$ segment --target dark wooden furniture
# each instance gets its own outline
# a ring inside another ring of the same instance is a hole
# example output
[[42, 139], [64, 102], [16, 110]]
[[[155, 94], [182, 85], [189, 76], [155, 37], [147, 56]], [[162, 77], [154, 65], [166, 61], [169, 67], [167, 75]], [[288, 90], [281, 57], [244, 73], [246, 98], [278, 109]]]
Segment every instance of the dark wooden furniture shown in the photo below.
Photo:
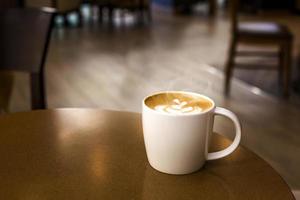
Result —
[[115, 9], [130, 10], [128, 11], [137, 12], [139, 15], [139, 20], [147, 19], [147, 20], [151, 21], [152, 17], [151, 12], [151, 0], [90, 0], [89, 2], [95, 5], [98, 5], [99, 9], [100, 20], [101, 18], [102, 20], [103, 10], [107, 8], [108, 12], [109, 20], [112, 21]]
[[279, 0], [255, 0], [258, 1], [260, 6], [259, 9], [264, 9], [262, 10], [269, 9], [285, 9], [292, 10], [295, 3], [295, 0], [283, 0], [285, 1]]
[[0, 3], [0, 11], [3, 10], [10, 8], [14, 8], [19, 6], [20, 5], [17, 0], [1, 0]]
[[30, 74], [31, 88], [31, 101], [32, 109], [46, 109], [46, 103], [45, 84], [44, 75], [44, 68], [49, 44], [52, 24], [54, 16], [54, 9], [50, 8], [36, 9], [11, 9], [6, 11], [0, 12], [0, 28], [1, 26], [0, 35], [0, 70], [8, 70], [28, 72]]
[[[140, 114], [127, 112], [92, 110], [94, 109], [59, 109], [57, 110], [47, 110], [13, 114], [0, 116], [0, 156], [1, 160], [0, 171], [0, 196], [4, 199], [24, 199], [31, 197], [38, 199], [72, 200], [93, 199], [115, 200], [120, 199], [140, 199], [147, 200], [153, 199], [176, 200], [197, 199], [214, 200], [218, 199], [227, 200], [239, 200], [244, 199], [261, 200], [265, 199], [280, 200], [291, 200], [295, 199], [288, 186], [276, 171], [262, 159], [250, 151], [240, 146], [234, 153], [227, 157], [219, 160], [207, 162], [201, 170], [192, 174], [179, 176], [161, 173], [155, 170], [149, 165], [145, 151]], [[217, 134], [213, 134], [211, 151], [221, 150], [232, 142]]]
[[24, 6], [29, 7], [39, 8], [46, 7], [50, 7], [56, 9], [57, 14], [61, 15], [63, 17], [66, 24], [66, 25], [70, 25], [68, 22], [67, 16], [72, 12], [76, 12], [76, 15], [77, 13], [79, 19], [78, 21], [78, 25], [81, 25], [82, 23], [82, 17], [81, 13], [80, 8], [82, 1], [83, 0], [23, 0], [24, 2]]
[[144, 18], [151, 20], [152, 16], [151, 15], [151, 0], [110, 0], [113, 8], [116, 8], [125, 9], [138, 12], [141, 20]]
[[189, 11], [194, 4], [201, 2], [206, 2], [208, 5], [208, 13], [210, 16], [214, 16], [216, 14], [217, 6], [217, 0], [173, 0], [173, 5], [171, 6], [174, 6], [177, 11], [178, 9], [179, 13], [181, 9]]
[[231, 32], [232, 34], [230, 47], [229, 51], [229, 55], [226, 66], [225, 89], [225, 94], [229, 94], [230, 88], [230, 82], [234, 67], [240, 67], [247, 68], [251, 67], [256, 68], [262, 66], [254, 66], [236, 65], [235, 61], [235, 57], [240, 55], [241, 56], [270, 56], [270, 54], [266, 54], [263, 52], [238, 52], [237, 49], [239, 43], [244, 43], [248, 45], [275, 45], [279, 47], [279, 52], [274, 54], [279, 60], [279, 64], [278, 68], [282, 84], [283, 82], [283, 94], [288, 97], [289, 91], [290, 73], [291, 63], [291, 59], [293, 36], [289, 29], [285, 26], [277, 23], [269, 22], [239, 22], [238, 18], [238, 14], [239, 0], [233, 0], [229, 3], [231, 3]]
[[86, 2], [91, 4], [94, 5], [98, 6], [99, 10], [99, 18], [101, 22], [103, 18], [104, 9], [108, 8], [106, 9], [110, 10], [108, 11], [109, 15], [109, 19], [112, 20], [113, 10], [111, 5], [110, 0], [87, 0]]

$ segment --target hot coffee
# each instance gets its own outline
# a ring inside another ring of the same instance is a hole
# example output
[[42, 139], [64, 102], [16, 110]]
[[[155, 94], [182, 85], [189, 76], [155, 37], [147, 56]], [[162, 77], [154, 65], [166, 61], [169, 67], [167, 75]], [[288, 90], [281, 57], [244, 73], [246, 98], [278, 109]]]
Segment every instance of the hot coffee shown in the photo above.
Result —
[[[186, 174], [194, 172], [200, 169], [204, 164], [206, 160], [215, 160], [226, 156], [230, 154], [238, 147], [241, 137], [241, 127], [238, 119], [234, 113], [224, 108], [216, 107], [214, 101], [203, 95], [191, 92], [175, 91], [167, 91], [154, 94], [145, 98], [143, 102], [143, 111], [142, 118], [144, 139], [148, 159], [151, 166], [161, 172], [172, 174]], [[210, 138], [213, 131], [214, 117], [217, 115], [225, 116], [233, 121], [236, 131], [236, 135], [231, 145], [225, 149], [217, 152], [208, 153], [208, 148], [210, 144]]]
[[175, 114], [184, 114], [199, 113], [204, 112], [212, 108], [213, 104], [212, 102], [205, 98], [201, 96], [197, 96], [193, 94], [188, 93], [174, 92], [169, 92], [167, 93], [163, 93], [157, 94], [152, 96], [145, 101], [146, 105], [152, 109], [162, 113]]

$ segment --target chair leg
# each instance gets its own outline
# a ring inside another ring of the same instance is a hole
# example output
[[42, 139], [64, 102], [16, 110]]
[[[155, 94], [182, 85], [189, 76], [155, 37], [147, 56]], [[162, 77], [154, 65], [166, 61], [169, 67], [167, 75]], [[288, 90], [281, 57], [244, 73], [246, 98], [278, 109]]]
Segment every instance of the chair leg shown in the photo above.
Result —
[[121, 23], [122, 25], [126, 24], [126, 11], [127, 10], [124, 9], [120, 10], [120, 17]]
[[103, 13], [104, 7], [101, 5], [98, 6], [99, 12], [99, 22], [103, 22]]
[[112, 6], [110, 6], [112, 5], [108, 6], [108, 19], [110, 24], [114, 23], [113, 22], [113, 16], [114, 18], [113, 14], [114, 16], [114, 10]]
[[230, 91], [231, 80], [232, 72], [233, 74], [234, 63], [236, 52], [237, 42], [235, 38], [231, 41], [228, 57], [227, 64], [226, 62], [225, 75], [225, 87], [224, 92], [226, 96], [229, 95]]
[[146, 10], [146, 17], [149, 23], [153, 22], [152, 21], [152, 13], [151, 6], [149, 5], [147, 5]]
[[78, 16], [78, 26], [81, 27], [83, 23], [83, 17], [80, 9], [79, 8], [76, 12]]
[[292, 41], [287, 41], [285, 45], [284, 61], [285, 61], [283, 72], [283, 84], [284, 82], [283, 89], [283, 95], [286, 97], [290, 96], [289, 95], [290, 86], [289, 88], [290, 82], [290, 71], [291, 67], [292, 53]]
[[138, 24], [142, 25], [145, 21], [144, 18], [145, 20], [144, 15], [144, 11], [143, 10], [139, 8], [137, 11], [138, 19]]
[[285, 47], [284, 45], [280, 45], [279, 56], [278, 74], [278, 82], [280, 86], [280, 88], [283, 84], [283, 71], [285, 63]]
[[62, 15], [64, 22], [64, 26], [69, 27], [70, 25], [70, 23], [68, 19], [68, 13], [66, 13], [62, 14]]
[[31, 92], [31, 102], [32, 108], [33, 110], [38, 109], [46, 109], [47, 105], [46, 104], [45, 90], [44, 75], [43, 71], [39, 73], [34, 73], [30, 74]]
[[215, 16], [216, 12], [216, 1], [218, 0], [209, 0], [208, 4], [209, 2], [209, 11], [208, 9], [209, 16], [212, 16], [210, 17]]
[[12, 96], [13, 87], [14, 81], [15, 78], [13, 73], [8, 71], [1, 71], [0, 76], [0, 116], [1, 114], [1, 109], [3, 112], [8, 112], [9, 110], [10, 101]]

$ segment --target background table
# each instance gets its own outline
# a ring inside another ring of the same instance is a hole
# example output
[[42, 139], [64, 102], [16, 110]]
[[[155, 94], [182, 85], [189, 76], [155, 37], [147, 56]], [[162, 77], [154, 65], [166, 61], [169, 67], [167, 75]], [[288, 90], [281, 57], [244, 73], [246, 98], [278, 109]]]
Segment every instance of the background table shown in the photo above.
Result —
[[[151, 168], [147, 161], [143, 140], [140, 114], [124, 112], [94, 110], [90, 109], [63, 109], [55, 110], [39, 111], [0, 116], [0, 199], [136, 199], [244, 199], [295, 199], [284, 181], [267, 163], [251, 152], [241, 147], [230, 156], [220, 160], [207, 162], [203, 169], [198, 172], [188, 175], [178, 176], [163, 174]], [[229, 144], [228, 140], [216, 134], [213, 140], [212, 150], [222, 149]]]

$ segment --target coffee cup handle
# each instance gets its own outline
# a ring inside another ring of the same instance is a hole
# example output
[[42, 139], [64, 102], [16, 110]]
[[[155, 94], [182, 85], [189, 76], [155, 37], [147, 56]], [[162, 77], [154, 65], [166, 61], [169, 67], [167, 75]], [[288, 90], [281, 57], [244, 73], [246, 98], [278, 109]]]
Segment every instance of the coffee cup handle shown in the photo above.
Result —
[[236, 115], [232, 112], [224, 108], [218, 107], [217, 106], [214, 112], [214, 115], [218, 115], [226, 117], [230, 119], [234, 124], [234, 125], [236, 132], [235, 137], [231, 145], [225, 149], [217, 152], [209, 153], [207, 155], [207, 160], [214, 160], [222, 158], [227, 156], [233, 152], [238, 146], [240, 142], [241, 138], [241, 125]]

